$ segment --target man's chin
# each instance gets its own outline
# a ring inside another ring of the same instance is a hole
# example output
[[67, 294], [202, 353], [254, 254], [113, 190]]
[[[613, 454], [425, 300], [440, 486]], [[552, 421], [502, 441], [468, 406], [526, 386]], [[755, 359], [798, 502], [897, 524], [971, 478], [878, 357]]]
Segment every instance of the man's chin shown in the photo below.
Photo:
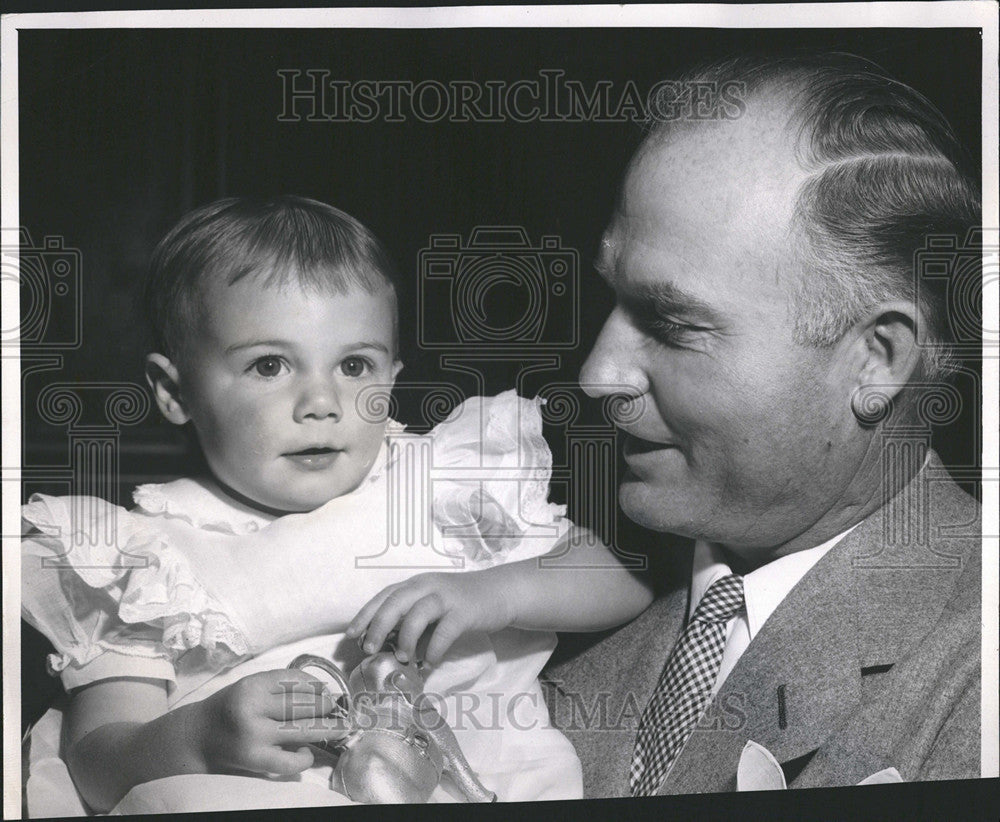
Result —
[[639, 525], [650, 530], [672, 533], [685, 536], [691, 523], [691, 511], [683, 515], [679, 509], [684, 507], [678, 495], [671, 493], [666, 489], [653, 487], [637, 478], [631, 471], [627, 471], [619, 486], [618, 500], [622, 513]]

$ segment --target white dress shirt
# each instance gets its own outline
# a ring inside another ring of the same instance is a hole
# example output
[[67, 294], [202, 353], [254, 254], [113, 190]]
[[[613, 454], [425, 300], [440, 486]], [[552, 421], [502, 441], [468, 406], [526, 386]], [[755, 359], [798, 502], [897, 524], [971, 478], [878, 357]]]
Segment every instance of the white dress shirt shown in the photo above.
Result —
[[[720, 669], [712, 690], [713, 698], [739, 659], [766, 621], [795, 586], [820, 559], [853, 529], [855, 525], [820, 545], [784, 556], [754, 570], [743, 577], [744, 593], [744, 605], [727, 624], [727, 637]], [[732, 573], [720, 547], [716, 544], [698, 541], [695, 547], [692, 573], [691, 602], [688, 617], [690, 619], [707, 590], [717, 580]]]

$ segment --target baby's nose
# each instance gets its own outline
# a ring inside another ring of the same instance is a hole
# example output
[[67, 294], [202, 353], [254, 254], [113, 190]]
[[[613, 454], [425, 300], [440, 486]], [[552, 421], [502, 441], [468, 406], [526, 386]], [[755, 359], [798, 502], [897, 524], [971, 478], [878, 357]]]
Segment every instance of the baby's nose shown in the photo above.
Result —
[[342, 416], [342, 409], [336, 385], [331, 380], [313, 380], [304, 385], [295, 407], [294, 415], [296, 422], [303, 422], [310, 419], [315, 420], [331, 418], [338, 419]]

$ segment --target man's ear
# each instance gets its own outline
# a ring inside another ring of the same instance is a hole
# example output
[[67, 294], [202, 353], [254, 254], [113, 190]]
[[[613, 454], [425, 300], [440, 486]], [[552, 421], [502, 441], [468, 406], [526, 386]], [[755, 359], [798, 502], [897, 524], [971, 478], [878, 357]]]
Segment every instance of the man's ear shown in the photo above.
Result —
[[146, 378], [161, 412], [168, 421], [178, 425], [184, 425], [190, 418], [181, 400], [178, 370], [169, 358], [159, 353], [147, 354], [145, 369]]
[[853, 411], [859, 422], [873, 424], [885, 419], [891, 411], [894, 401], [919, 369], [922, 354], [918, 336], [918, 311], [913, 303], [904, 301], [882, 303], [867, 314], [865, 318], [855, 325], [857, 344], [862, 349], [855, 387], [851, 402]]

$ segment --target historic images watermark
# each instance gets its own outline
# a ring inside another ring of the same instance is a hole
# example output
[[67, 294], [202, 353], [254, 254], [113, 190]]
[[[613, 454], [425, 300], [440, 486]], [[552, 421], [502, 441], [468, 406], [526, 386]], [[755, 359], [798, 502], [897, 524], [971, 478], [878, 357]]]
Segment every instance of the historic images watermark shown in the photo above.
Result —
[[736, 120], [746, 111], [746, 86], [740, 82], [662, 80], [643, 91], [631, 80], [617, 85], [608, 79], [587, 82], [567, 77], [562, 69], [541, 69], [536, 77], [515, 80], [427, 79], [344, 79], [323, 68], [289, 68], [277, 70], [283, 105], [277, 119], [282, 122], [402, 122], [413, 120], [427, 123], [632, 122], [667, 122], [681, 120]]
[[[397, 691], [365, 691], [349, 695], [350, 711], [345, 708], [348, 699], [327, 692], [338, 704], [334, 712], [305, 719], [287, 720], [279, 727], [287, 731], [329, 729], [332, 735], [348, 730], [359, 731], [375, 729], [402, 732], [415, 720], [431, 731], [445, 726], [457, 731], [501, 731], [507, 728], [523, 731], [552, 726], [563, 732], [599, 732], [636, 734], [646, 702], [633, 692], [617, 693], [602, 691], [585, 698], [582, 694], [563, 690], [557, 683], [547, 682], [544, 695], [538, 690], [511, 692], [492, 691], [446, 693], [422, 692], [412, 699]], [[738, 732], [746, 726], [749, 707], [748, 694], [732, 691], [713, 699], [697, 721], [695, 733]], [[318, 680], [310, 683], [315, 693], [304, 692], [301, 680], [281, 682], [284, 715], [290, 717], [305, 711], [318, 710], [326, 686]]]

